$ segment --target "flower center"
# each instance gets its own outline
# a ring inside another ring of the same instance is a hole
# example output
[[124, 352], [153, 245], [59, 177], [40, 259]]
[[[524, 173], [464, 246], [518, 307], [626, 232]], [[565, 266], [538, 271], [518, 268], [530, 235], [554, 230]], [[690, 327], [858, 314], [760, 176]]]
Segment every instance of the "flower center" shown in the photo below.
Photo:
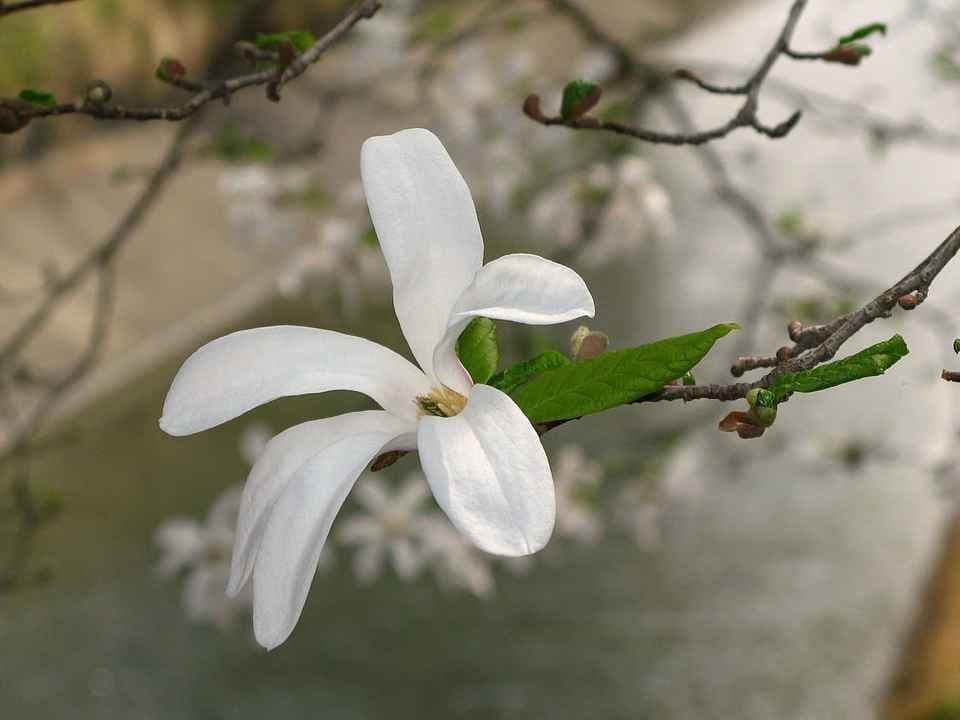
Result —
[[442, 384], [434, 388], [430, 394], [416, 397], [418, 418], [428, 415], [443, 417], [452, 417], [459, 414], [466, 407], [467, 400], [464, 396]]

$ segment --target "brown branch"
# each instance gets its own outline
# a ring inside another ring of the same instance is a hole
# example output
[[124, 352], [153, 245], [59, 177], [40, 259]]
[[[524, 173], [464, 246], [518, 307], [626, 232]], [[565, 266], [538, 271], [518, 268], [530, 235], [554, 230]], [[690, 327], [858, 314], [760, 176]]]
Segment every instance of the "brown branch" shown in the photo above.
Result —
[[[192, 97], [180, 105], [169, 107], [130, 107], [108, 103], [91, 102], [89, 98], [76, 102], [59, 104], [48, 107], [33, 106], [25, 109], [21, 104], [16, 107], [17, 114], [27, 122], [20, 124], [11, 124], [6, 132], [15, 132], [23, 127], [32, 119], [73, 114], [85, 115], [99, 120], [172, 121], [181, 121], [193, 115], [207, 104], [217, 100], [228, 101], [234, 94], [251, 87], [266, 86], [269, 98], [278, 99], [281, 88], [304, 73], [310, 65], [315, 64], [327, 50], [361, 20], [371, 18], [381, 7], [380, 0], [361, 0], [338, 24], [319, 39], [315, 44], [294, 58], [278, 78], [276, 70], [272, 68], [228, 79], [211, 86], [193, 82], [178, 81], [174, 84], [191, 91], [198, 90]], [[7, 106], [15, 101], [5, 100]]]
[[56, 5], [74, 2], [77, 0], [20, 0], [17, 2], [4, 2], [0, 1], [0, 17], [18, 12], [25, 11], [49, 5]]
[[[727, 122], [709, 130], [670, 132], [652, 130], [618, 122], [608, 121], [589, 116], [570, 118], [543, 115], [540, 111], [539, 97], [531, 95], [524, 104], [524, 112], [531, 119], [545, 126], [561, 126], [573, 129], [606, 131], [628, 136], [651, 143], [677, 145], [700, 145], [725, 137], [739, 128], [751, 128], [757, 132], [773, 139], [781, 138], [790, 133], [801, 117], [801, 111], [796, 111], [777, 125], [769, 125], [761, 121], [758, 115], [759, 97], [763, 85], [775, 63], [783, 55], [788, 55], [789, 43], [808, 0], [794, 0], [785, 23], [773, 44], [757, 67], [743, 83], [733, 86], [720, 86], [703, 80], [686, 70], [678, 71], [674, 76], [694, 82], [700, 88], [711, 93], [744, 96], [744, 101], [740, 108]], [[579, 7], [568, 0], [548, 0], [555, 10], [569, 17], [588, 40], [603, 44], [615, 54], [621, 74], [636, 74], [641, 66], [625, 48], [600, 30]], [[657, 74], [646, 68], [645, 74], [649, 80]]]

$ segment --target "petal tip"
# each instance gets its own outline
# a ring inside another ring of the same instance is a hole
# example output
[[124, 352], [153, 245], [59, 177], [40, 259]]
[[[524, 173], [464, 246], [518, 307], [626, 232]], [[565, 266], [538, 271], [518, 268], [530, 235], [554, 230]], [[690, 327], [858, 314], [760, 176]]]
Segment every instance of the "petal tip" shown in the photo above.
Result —
[[182, 429], [178, 428], [176, 422], [171, 419], [169, 415], [165, 414], [158, 419], [158, 426], [166, 434], [176, 437], [186, 435], [187, 433], [182, 431]]

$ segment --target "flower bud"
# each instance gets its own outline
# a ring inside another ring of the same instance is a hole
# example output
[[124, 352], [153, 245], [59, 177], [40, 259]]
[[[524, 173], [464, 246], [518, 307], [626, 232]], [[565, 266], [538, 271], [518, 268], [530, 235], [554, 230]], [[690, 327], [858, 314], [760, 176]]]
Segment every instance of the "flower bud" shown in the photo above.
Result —
[[897, 302], [901, 309], [906, 310], [912, 310], [916, 308], [919, 303], [918, 298], [913, 294], [907, 294], [898, 298]]
[[798, 320], [794, 320], [789, 323], [787, 327], [788, 337], [795, 342], [798, 340], [803, 329], [802, 323]]
[[746, 399], [751, 409], [746, 413], [754, 422], [754, 424], [764, 427], [768, 427], [774, 423], [777, 415], [777, 404], [775, 394], [769, 390], [761, 388], [754, 388], [747, 392]]
[[545, 118], [541, 110], [541, 101], [539, 96], [535, 94], [529, 94], [526, 98], [523, 104], [523, 112], [530, 118], [539, 122], [543, 122]]
[[605, 351], [609, 343], [609, 338], [604, 333], [592, 330], [586, 326], [579, 326], [576, 331], [572, 334], [570, 342], [571, 352], [575, 360], [579, 361], [596, 357]]
[[109, 101], [112, 96], [112, 90], [108, 84], [101, 80], [96, 80], [87, 85], [85, 96], [87, 102], [96, 105], [101, 105]]

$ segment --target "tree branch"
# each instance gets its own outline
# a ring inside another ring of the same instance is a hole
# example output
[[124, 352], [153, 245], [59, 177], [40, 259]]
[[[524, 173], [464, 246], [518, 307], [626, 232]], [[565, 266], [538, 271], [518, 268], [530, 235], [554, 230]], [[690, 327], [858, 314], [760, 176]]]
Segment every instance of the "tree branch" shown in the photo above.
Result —
[[131, 107], [102, 102], [88, 96], [80, 101], [54, 105], [47, 107], [35, 106], [8, 99], [0, 102], [4, 110], [17, 116], [18, 122], [10, 122], [4, 131], [9, 133], [19, 131], [30, 121], [37, 118], [75, 114], [84, 115], [100, 120], [181, 121], [193, 115], [207, 104], [217, 100], [229, 101], [232, 96], [247, 88], [266, 86], [269, 99], [278, 100], [280, 88], [303, 74], [309, 66], [317, 62], [323, 54], [361, 20], [373, 17], [381, 6], [380, 0], [360, 0], [340, 22], [305, 51], [294, 58], [278, 77], [276, 68], [272, 68], [227, 79], [211, 86], [201, 83], [180, 79], [167, 81], [181, 88], [197, 92], [189, 99], [180, 105], [169, 107]]
[[[539, 98], [532, 94], [524, 105], [524, 112], [531, 119], [545, 126], [560, 126], [580, 130], [600, 130], [628, 136], [651, 143], [676, 145], [700, 145], [725, 137], [735, 130], [748, 127], [772, 139], [781, 138], [789, 134], [803, 114], [798, 110], [776, 125], [765, 124], [758, 116], [759, 96], [764, 83], [777, 60], [783, 55], [790, 55], [789, 43], [808, 0], [794, 0], [784, 25], [773, 44], [757, 67], [742, 84], [731, 86], [719, 86], [701, 79], [688, 70], [676, 71], [675, 77], [691, 81], [705, 91], [716, 94], [744, 96], [744, 101], [740, 108], [726, 123], [708, 130], [671, 132], [657, 131], [588, 116], [569, 118], [543, 115], [540, 110]], [[623, 46], [602, 32], [581, 9], [568, 0], [548, 0], [555, 10], [571, 19], [587, 39], [605, 45], [616, 57], [621, 74], [636, 73], [641, 66]], [[647, 76], [652, 74], [647, 67]]]
[[4, 2], [0, 1], [0, 17], [18, 12], [25, 11], [45, 6], [63, 4], [78, 1], [76, 0], [20, 0], [16, 2]]

